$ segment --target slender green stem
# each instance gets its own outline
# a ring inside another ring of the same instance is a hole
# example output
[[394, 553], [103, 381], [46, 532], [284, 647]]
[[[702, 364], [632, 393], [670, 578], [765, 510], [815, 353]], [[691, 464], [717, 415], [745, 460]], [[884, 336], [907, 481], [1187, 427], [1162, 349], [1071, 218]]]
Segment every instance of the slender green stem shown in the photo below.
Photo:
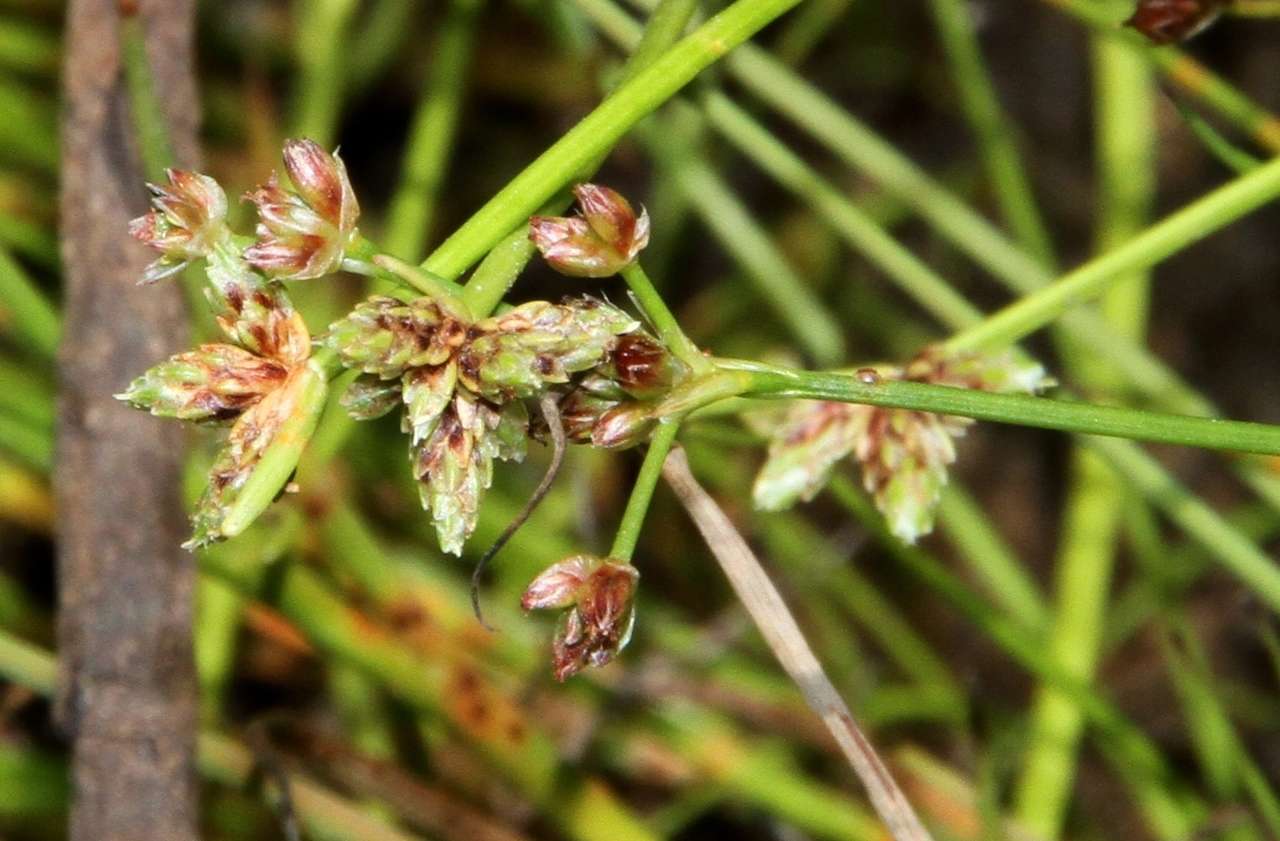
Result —
[[364, 237], [359, 237], [346, 249], [343, 270], [374, 278], [395, 287], [414, 290], [419, 293], [449, 301], [463, 301], [463, 287], [457, 284], [432, 275], [419, 267], [405, 267], [404, 263], [389, 256], [376, 244]]
[[153, 80], [147, 55], [143, 17], [137, 14], [123, 16], [121, 22], [122, 56], [134, 127], [136, 132], [145, 178], [159, 183], [163, 178], [166, 167], [171, 166], [175, 160], [170, 141], [167, 121], [161, 109], [160, 101], [154, 94]]
[[[528, 226], [524, 225], [514, 231], [492, 248], [474, 272], [464, 288], [462, 296], [472, 311], [482, 317], [494, 311], [500, 304], [536, 250], [528, 234]], [[560, 206], [556, 205], [554, 210], [559, 210]]]
[[643, 463], [634, 483], [610, 552], [610, 557], [630, 562], [634, 553], [656, 486], [662, 475], [662, 466], [674, 443], [679, 430], [679, 420], [661, 422], [651, 437]]
[[676, 357], [689, 366], [694, 375], [700, 376], [712, 372], [713, 364], [686, 335], [639, 262], [633, 262], [622, 270], [622, 275], [644, 314], [652, 324], [660, 339]]
[[1017, 394], [1002, 394], [919, 383], [891, 381], [867, 381], [855, 375], [829, 372], [812, 372], [753, 365], [743, 396], [829, 400], [915, 410], [1080, 433], [1216, 449], [1280, 454], [1280, 426], [1165, 414], [1119, 407], [1060, 400]]
[[[1070, 484], [1055, 563], [1055, 607], [1049, 642], [1050, 651], [1065, 670], [1085, 681], [1093, 681], [1101, 651], [1122, 515], [1133, 501], [1122, 480], [1096, 452], [1077, 445], [1069, 469]], [[1147, 224], [1154, 193], [1156, 113], [1152, 72], [1147, 63], [1111, 38], [1096, 38], [1094, 45], [1095, 92], [1100, 204], [1097, 216], [1097, 248], [1101, 254], [1126, 242]], [[1083, 713], [1071, 699], [1044, 685], [1038, 691], [1031, 719], [1032, 738], [1017, 789], [1017, 812], [1024, 825], [1047, 839], [1060, 836], [1075, 785], [1079, 746], [1085, 723]], [[1140, 273], [1118, 279], [1101, 300], [1103, 316], [1116, 332], [1139, 343], [1146, 327], [1148, 278]], [[1104, 356], [1066, 332], [1061, 335], [1062, 356], [1074, 378], [1090, 389], [1114, 395], [1123, 387], [1123, 379]], [[1163, 825], [1150, 799], [1135, 793], [1154, 829]]]
[[[484, 315], [495, 309], [535, 252], [528, 236], [527, 219], [521, 218], [520, 223], [495, 245], [467, 283], [466, 300], [474, 312]], [[698, 5], [698, 0], [660, 0], [645, 27], [643, 37], [623, 68], [622, 79], [628, 81], [652, 64], [682, 35]], [[539, 210], [542, 215], [555, 215], [563, 212], [570, 204], [572, 198], [567, 192], [558, 195]], [[573, 178], [586, 179], [598, 168], [607, 152], [607, 148], [585, 165]]]
[[1274, 610], [1280, 611], [1280, 570], [1266, 553], [1165, 471], [1157, 461], [1139, 448], [1122, 441], [1097, 439], [1090, 444], [1105, 456], [1118, 471], [1154, 505], [1210, 552], [1213, 557], [1247, 583], [1254, 592]]
[[391, 201], [383, 244], [388, 251], [407, 260], [418, 261], [430, 231], [441, 192], [445, 169], [453, 147], [458, 117], [472, 55], [480, 5], [479, 0], [453, 0], [440, 26], [428, 79], [410, 131], [399, 181]]
[[56, 352], [61, 332], [61, 321], [57, 310], [37, 286], [34, 280], [9, 253], [0, 247], [0, 311], [4, 312], [6, 321], [20, 333], [35, 351], [47, 359], [52, 359]]
[[392, 273], [397, 277], [436, 300], [448, 313], [465, 322], [473, 321], [473, 315], [461, 295], [455, 295], [448, 285], [428, 275], [419, 267], [402, 261], [388, 255], [379, 255], [373, 258], [373, 264]]
[[737, 0], [624, 84], [507, 185], [438, 248], [424, 263], [426, 269], [446, 279], [455, 279], [552, 196], [589, 163], [613, 146], [628, 130], [679, 91], [700, 72], [795, 5], [800, 0]]
[[978, 325], [953, 337], [945, 346], [954, 351], [1000, 347], [1014, 342], [1054, 320], [1069, 308], [1103, 292], [1116, 282], [1153, 265], [1280, 196], [1280, 159], [1240, 177], [1169, 216], [1126, 243], [1076, 269], [1053, 284], [1015, 302]]
[[823, 215], [843, 240], [878, 266], [944, 324], [955, 327], [976, 323], [983, 315], [926, 264], [898, 243], [876, 222], [740, 107], [723, 94], [713, 91], [704, 97], [703, 104], [708, 121], [750, 159]]

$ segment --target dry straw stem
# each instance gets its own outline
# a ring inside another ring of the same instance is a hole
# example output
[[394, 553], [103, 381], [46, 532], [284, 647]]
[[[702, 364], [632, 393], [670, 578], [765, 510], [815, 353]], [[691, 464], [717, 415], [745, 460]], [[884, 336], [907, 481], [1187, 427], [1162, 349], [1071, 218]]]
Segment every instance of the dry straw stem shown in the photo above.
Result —
[[857, 723], [820, 664], [774, 584], [729, 518], [693, 476], [683, 449], [676, 446], [664, 462], [663, 475], [690, 516], [771, 650], [801, 691], [810, 707], [821, 717], [867, 790], [872, 804], [896, 841], [931, 841], [931, 837]]

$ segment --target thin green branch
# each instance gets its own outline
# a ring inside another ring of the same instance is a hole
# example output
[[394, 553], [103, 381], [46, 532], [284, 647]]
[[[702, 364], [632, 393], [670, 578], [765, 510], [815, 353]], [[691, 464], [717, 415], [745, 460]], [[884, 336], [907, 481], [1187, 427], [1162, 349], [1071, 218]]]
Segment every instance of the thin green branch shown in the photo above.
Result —
[[424, 263], [424, 268], [446, 279], [455, 279], [559, 191], [588, 164], [612, 147], [628, 130], [679, 91], [700, 72], [794, 6], [800, 0], [737, 0], [624, 84], [509, 183], [444, 242]]
[[662, 466], [675, 442], [680, 426], [679, 421], [674, 420], [660, 424], [651, 437], [645, 457], [632, 489], [610, 551], [610, 557], [628, 561], [632, 559], [657, 484], [662, 474]]
[[750, 364], [747, 383], [741, 394], [751, 397], [819, 399], [916, 410], [1085, 434], [1244, 452], [1280, 454], [1280, 426], [1165, 414], [1120, 407], [1013, 394], [1001, 394], [920, 383], [867, 379], [844, 373], [802, 371]]
[[1150, 267], [1280, 196], [1280, 160], [1276, 160], [1234, 180], [1162, 220], [1126, 243], [1076, 269], [1051, 285], [1015, 302], [978, 325], [955, 336], [946, 343], [952, 351], [999, 347], [1013, 343], [1052, 321], [1073, 306], [1096, 296], [1133, 273]]
[[622, 275], [643, 313], [652, 324], [660, 339], [677, 358], [688, 366], [694, 375], [702, 375], [710, 372], [714, 365], [687, 336], [638, 261], [634, 262], [622, 270]]

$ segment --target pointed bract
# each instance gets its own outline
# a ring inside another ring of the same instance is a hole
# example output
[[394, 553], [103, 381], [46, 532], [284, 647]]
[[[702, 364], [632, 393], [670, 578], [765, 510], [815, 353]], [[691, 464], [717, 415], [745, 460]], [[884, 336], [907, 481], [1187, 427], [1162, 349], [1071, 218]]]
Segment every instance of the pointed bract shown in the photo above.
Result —
[[428, 437], [434, 430], [441, 415], [453, 400], [457, 378], [457, 365], [453, 359], [442, 365], [414, 368], [403, 376], [403, 401], [406, 407], [405, 426], [411, 437], [411, 444], [415, 445]]
[[[243, 522], [234, 532], [251, 521], [260, 512], [257, 508], [248, 516], [236, 508], [242, 493], [254, 472], [263, 462], [264, 454], [278, 441], [290, 444], [296, 456], [292, 465], [278, 465], [287, 477], [319, 417], [326, 390], [322, 379], [317, 383], [318, 374], [307, 366], [293, 372], [281, 386], [270, 392], [241, 415], [232, 427], [225, 443], [211, 467], [208, 484], [192, 515], [193, 535], [184, 546], [189, 549], [198, 548], [234, 535], [227, 532], [228, 517], [234, 512]], [[287, 435], [280, 435], [283, 429], [291, 429]], [[263, 509], [270, 500], [269, 496], [262, 504]]]
[[403, 388], [399, 381], [387, 381], [373, 375], [364, 374], [355, 379], [348, 387], [340, 399], [340, 404], [352, 419], [359, 421], [374, 420], [387, 414], [403, 404]]

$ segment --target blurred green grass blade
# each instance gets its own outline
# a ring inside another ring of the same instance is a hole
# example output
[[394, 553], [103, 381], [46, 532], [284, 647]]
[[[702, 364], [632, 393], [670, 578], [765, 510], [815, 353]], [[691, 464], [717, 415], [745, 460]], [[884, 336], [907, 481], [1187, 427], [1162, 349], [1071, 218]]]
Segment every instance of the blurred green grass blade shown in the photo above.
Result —
[[65, 757], [15, 745], [0, 743], [0, 819], [17, 821], [65, 813], [70, 796], [69, 771]]
[[6, 15], [0, 18], [0, 69], [46, 77], [54, 75], [59, 68], [61, 57], [60, 41], [56, 32], [46, 25], [30, 20], [23, 20]]
[[51, 360], [56, 353], [61, 331], [61, 322], [58, 312], [27, 271], [5, 249], [0, 249], [0, 329], [18, 332], [34, 351]]
[[431, 66], [411, 127], [395, 192], [390, 202], [383, 246], [387, 252], [412, 262], [420, 261], [442, 193], [446, 167], [453, 149], [460, 106], [466, 87], [482, 0], [450, 0], [447, 11], [436, 35]]
[[697, 153], [699, 129], [688, 113], [677, 111], [665, 116], [667, 123], [661, 130], [656, 125], [645, 127], [643, 133], [650, 150], [669, 171], [690, 205], [704, 224], [755, 285], [757, 293], [770, 304], [798, 344], [821, 366], [835, 365], [843, 361], [845, 353], [843, 333], [817, 297], [777, 249], [769, 235], [741, 200], [717, 173]]
[[359, 0], [292, 0], [292, 18], [294, 22], [294, 55], [297, 71], [292, 102], [291, 136], [310, 138], [326, 148], [333, 147], [347, 87], [344, 80], [348, 50], [346, 44]]
[[1019, 133], [1003, 111], [983, 57], [975, 29], [974, 12], [966, 0], [930, 0], [937, 28], [950, 65], [952, 79], [971, 130], [975, 134], [986, 172], [1005, 221], [1011, 229], [1016, 240], [1044, 266], [1055, 264], [1054, 247], [1043, 219], [1017, 145]]
[[983, 582], [991, 599], [1002, 606], [1007, 613], [1029, 628], [1046, 627], [1048, 611], [1043, 593], [1027, 569], [1014, 554], [970, 493], [954, 481], [949, 484], [940, 501], [938, 514], [944, 537], [960, 551]]
[[0, 123], [0, 162], [34, 169], [43, 174], [51, 174], [57, 171], [59, 152], [55, 105], [51, 99], [13, 78], [0, 74], [0, 113], [6, 117]]

